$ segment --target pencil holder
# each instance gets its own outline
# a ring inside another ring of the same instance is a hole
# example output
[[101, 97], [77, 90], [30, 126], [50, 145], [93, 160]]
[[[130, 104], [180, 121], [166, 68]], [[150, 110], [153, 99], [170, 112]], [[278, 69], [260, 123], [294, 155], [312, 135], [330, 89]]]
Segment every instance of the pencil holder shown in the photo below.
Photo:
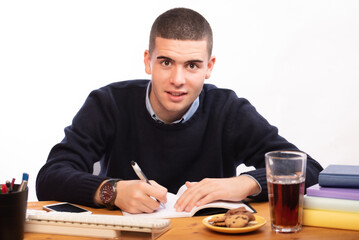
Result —
[[28, 187], [23, 191], [17, 191], [19, 185], [15, 184], [12, 193], [4, 193], [0, 194], [0, 240], [22, 240], [24, 235], [24, 230], [26, 211], [27, 207]]

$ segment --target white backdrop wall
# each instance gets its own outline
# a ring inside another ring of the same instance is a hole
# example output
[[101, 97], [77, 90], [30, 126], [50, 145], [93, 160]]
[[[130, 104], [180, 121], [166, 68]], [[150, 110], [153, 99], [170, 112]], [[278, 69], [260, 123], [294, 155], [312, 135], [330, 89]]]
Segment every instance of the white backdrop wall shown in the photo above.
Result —
[[73, 117], [82, 105], [90, 91], [116, 81], [150, 77], [144, 73], [143, 54], [148, 44], [148, 36], [152, 22], [161, 13], [170, 8], [185, 6], [198, 11], [206, 17], [212, 26], [214, 34], [214, 55], [218, 58], [212, 77], [206, 82], [235, 90], [239, 96], [247, 98], [268, 121], [279, 128], [280, 134], [311, 155], [325, 167], [329, 164], [357, 164], [359, 128], [359, 80], [359, 2], [342, 0], [266, 1], [128, 1], [45, 1], [0, 1], [0, 78], [1, 82], [0, 105], [0, 179], [2, 183], [14, 176], [19, 181], [24, 171], [30, 174], [30, 191], [29, 200], [37, 200], [35, 192], [35, 180], [39, 169], [45, 162], [51, 147], [64, 137], [63, 128], [71, 123]]

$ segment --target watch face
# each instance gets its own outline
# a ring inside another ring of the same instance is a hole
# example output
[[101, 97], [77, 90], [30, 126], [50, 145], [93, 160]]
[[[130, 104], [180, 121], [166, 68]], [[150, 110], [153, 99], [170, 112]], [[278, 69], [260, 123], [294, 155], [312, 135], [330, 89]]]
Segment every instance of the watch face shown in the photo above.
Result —
[[111, 202], [111, 201], [114, 197], [114, 193], [115, 194], [113, 185], [111, 183], [107, 182], [101, 188], [101, 193], [100, 197], [104, 204]]

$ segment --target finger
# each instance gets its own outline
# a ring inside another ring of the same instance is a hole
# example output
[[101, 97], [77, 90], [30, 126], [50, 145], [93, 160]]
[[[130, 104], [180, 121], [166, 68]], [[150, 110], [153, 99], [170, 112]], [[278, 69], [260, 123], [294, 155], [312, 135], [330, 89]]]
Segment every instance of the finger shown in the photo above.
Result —
[[154, 198], [162, 203], [166, 203], [167, 201], [167, 189], [164, 187], [151, 180], [151, 182], [150, 180], [151, 185], [146, 183], [143, 187], [143, 192], [149, 196], [154, 197]]
[[166, 188], [163, 186], [159, 184], [155, 181], [153, 180], [151, 180], [149, 181], [151, 185], [164, 191], [168, 191], [167, 188]]
[[[179, 198], [176, 202], [175, 206], [176, 210], [176, 211], [180, 212], [184, 211], [188, 204], [191, 199], [193, 198], [194, 194], [193, 188], [188, 188]], [[186, 184], [187, 185], [188, 185], [187, 181]]]
[[217, 200], [223, 195], [223, 185], [219, 184], [220, 179], [212, 179], [206, 178], [197, 183], [186, 183], [186, 185], [191, 186], [185, 193], [182, 199], [179, 199], [177, 208], [177, 211], [191, 211], [194, 207], [199, 205], [203, 205], [203, 201], [207, 203], [212, 201]]
[[121, 210], [131, 213], [150, 213], [158, 209], [159, 203], [148, 196], [144, 194], [141, 197], [139, 196], [134, 197], [134, 198], [122, 205], [122, 206]]
[[158, 209], [160, 205], [160, 203], [150, 197], [148, 198], [144, 201], [142, 203], [139, 207], [140, 211], [146, 213], [151, 213]]
[[186, 211], [188, 212], [192, 210], [192, 209], [196, 204], [205, 194], [206, 193], [202, 190], [204, 189], [199, 186], [202, 184], [197, 184], [196, 186], [192, 186], [191, 188], [186, 190], [182, 196], [178, 199], [176, 207], [176, 211], [182, 212], [180, 211]]
[[187, 204], [184, 209], [186, 212], [190, 212], [198, 203], [200, 201], [204, 198], [205, 198], [211, 193], [206, 190], [207, 189], [200, 188], [193, 191], [192, 196], [189, 196], [189, 200]]
[[[174, 207], [176, 210], [179, 205], [179, 203], [183, 201], [182, 199], [184, 198], [182, 197], [185, 192], [188, 191], [189, 191], [190, 188], [196, 184], [196, 182], [192, 182], [186, 181], [184, 185], [185, 187], [184, 189], [183, 186], [180, 188], [179, 192], [181, 192], [181, 196], [176, 202], [174, 206]], [[178, 210], [181, 211], [183, 210]]]
[[196, 184], [188, 181], [187, 180], [185, 184], [187, 188], [190, 188], [194, 185]]
[[129, 208], [125, 209], [122, 209], [123, 211], [128, 212], [133, 214], [144, 213], [150, 213], [154, 211], [152, 210], [145, 205], [141, 203], [139, 204], [134, 207]]
[[215, 198], [214, 194], [209, 194], [205, 196], [197, 202], [195, 206], [198, 207], [214, 201], [217, 199]]
[[160, 204], [150, 193], [149, 195], [147, 189], [148, 187], [153, 188], [153, 187], [146, 183], [147, 184], [143, 184], [143, 188], [141, 194], [141, 195], [137, 200], [139, 204], [139, 209], [143, 212], [149, 213], [154, 211], [159, 208]]
[[190, 198], [188, 197], [190, 194], [189, 190], [187, 189], [177, 200], [174, 206], [177, 212], [181, 212], [184, 211], [184, 210], [188, 203]]

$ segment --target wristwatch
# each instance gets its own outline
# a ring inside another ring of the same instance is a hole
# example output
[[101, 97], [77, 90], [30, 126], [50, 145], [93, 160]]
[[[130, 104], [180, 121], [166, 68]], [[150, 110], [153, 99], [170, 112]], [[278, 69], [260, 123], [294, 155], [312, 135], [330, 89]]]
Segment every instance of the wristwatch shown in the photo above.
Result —
[[116, 209], [116, 207], [114, 203], [116, 198], [117, 194], [116, 186], [119, 179], [109, 179], [101, 186], [100, 191], [100, 198], [105, 207], [112, 210]]

